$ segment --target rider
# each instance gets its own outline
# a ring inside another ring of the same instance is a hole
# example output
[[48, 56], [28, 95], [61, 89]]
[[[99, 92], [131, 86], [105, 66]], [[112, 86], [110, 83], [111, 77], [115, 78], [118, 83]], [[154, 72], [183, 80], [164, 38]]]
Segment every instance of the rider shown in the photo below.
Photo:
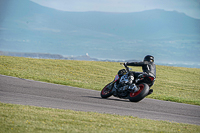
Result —
[[[154, 62], [154, 57], [150, 55], [146, 55], [144, 58], [143, 62], [127, 62], [123, 64], [126, 66], [142, 66], [142, 68], [143, 72], [133, 72], [135, 78], [136, 78], [141, 74], [147, 74], [154, 77], [155, 79], [156, 77], [156, 66]], [[149, 92], [150, 95], [153, 91], [153, 89], [150, 89]]]

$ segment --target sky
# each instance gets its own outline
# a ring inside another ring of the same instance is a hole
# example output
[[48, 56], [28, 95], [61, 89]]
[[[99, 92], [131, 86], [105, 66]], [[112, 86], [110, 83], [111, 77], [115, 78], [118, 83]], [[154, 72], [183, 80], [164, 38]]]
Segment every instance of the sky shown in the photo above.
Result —
[[200, 0], [30, 0], [32, 1], [44, 6], [45, 6], [59, 10], [66, 11], [84, 12], [89, 11], [113, 12], [138, 12], [146, 10], [157, 9], [163, 9], [167, 11], [176, 11], [184, 13], [189, 16], [195, 18], [200, 19]]

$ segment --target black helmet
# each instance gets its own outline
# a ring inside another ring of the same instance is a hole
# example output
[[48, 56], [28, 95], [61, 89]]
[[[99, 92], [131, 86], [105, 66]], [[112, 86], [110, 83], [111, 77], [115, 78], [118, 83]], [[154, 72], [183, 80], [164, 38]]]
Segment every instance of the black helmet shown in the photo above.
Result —
[[154, 57], [150, 55], [147, 55], [144, 57], [144, 61], [154, 62]]

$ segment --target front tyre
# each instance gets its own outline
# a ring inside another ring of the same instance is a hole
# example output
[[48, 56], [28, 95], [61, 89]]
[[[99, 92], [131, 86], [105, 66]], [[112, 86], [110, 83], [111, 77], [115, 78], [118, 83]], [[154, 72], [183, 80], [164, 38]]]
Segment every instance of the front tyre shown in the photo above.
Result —
[[139, 89], [138, 91], [134, 93], [132, 92], [131, 91], [128, 97], [131, 102], [138, 102], [144, 98], [144, 97], [148, 95], [149, 90], [149, 86], [145, 83], [140, 84], [138, 85]]
[[111, 96], [112, 95], [112, 91], [113, 85], [114, 84], [110, 83], [108, 84], [102, 89], [101, 94], [102, 99], [103, 98], [107, 98]]

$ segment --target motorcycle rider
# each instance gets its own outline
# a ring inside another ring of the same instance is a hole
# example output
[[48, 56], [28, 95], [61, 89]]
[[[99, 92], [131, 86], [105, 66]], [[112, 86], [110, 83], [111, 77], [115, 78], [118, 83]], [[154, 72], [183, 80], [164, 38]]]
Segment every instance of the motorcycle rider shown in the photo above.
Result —
[[[154, 62], [154, 57], [151, 55], [146, 55], [144, 58], [143, 62], [125, 62], [124, 65], [127, 66], [142, 66], [142, 68], [143, 72], [133, 72], [134, 77], [135, 79], [141, 74], [147, 74], [155, 78], [156, 78], [156, 66]], [[153, 89], [150, 89], [149, 92], [149, 94], [153, 93]]]

